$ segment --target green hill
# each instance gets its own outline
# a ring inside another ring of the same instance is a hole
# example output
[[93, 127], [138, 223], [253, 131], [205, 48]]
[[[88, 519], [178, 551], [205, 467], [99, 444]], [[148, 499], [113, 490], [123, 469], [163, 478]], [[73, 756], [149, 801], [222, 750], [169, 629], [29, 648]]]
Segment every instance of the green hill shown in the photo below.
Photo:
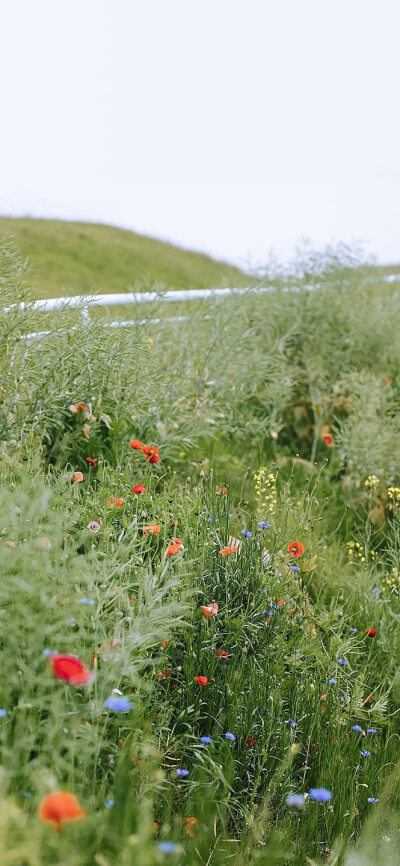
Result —
[[108, 293], [128, 291], [138, 281], [149, 284], [159, 282], [174, 288], [206, 288], [236, 283], [246, 285], [246, 279], [243, 273], [231, 265], [217, 261], [206, 255], [187, 250], [126, 230], [106, 225], [41, 219], [0, 217], [0, 236], [11, 235], [22, 254], [28, 258], [34, 269], [34, 278], [38, 297], [54, 297], [64, 294], [86, 294], [93, 291]]

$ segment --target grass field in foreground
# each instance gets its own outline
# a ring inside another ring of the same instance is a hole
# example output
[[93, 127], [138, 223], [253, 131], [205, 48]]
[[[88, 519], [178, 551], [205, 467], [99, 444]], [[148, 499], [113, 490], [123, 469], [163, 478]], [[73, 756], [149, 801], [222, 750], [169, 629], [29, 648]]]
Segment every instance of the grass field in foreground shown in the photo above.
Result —
[[33, 297], [21, 261], [8, 244], [0, 247], [1, 308], [0, 469], [0, 543], [3, 552], [0, 588], [1, 657], [0, 702], [0, 859], [2, 866], [226, 866], [271, 866], [395, 866], [399, 861], [400, 536], [400, 350], [398, 340], [399, 288], [394, 284], [367, 281], [352, 260], [328, 257], [301, 268], [316, 287], [310, 293], [296, 277], [298, 292], [251, 295], [210, 304], [207, 322], [201, 308], [177, 328], [169, 324], [111, 331], [96, 323], [83, 325], [73, 309], [55, 314], [48, 337], [27, 341], [23, 338], [37, 329], [37, 313], [16, 303]]
[[246, 279], [241, 271], [229, 264], [216, 261], [206, 255], [188, 250], [125, 230], [107, 225], [51, 220], [0, 217], [0, 238], [10, 234], [23, 256], [28, 257], [33, 268], [32, 278], [35, 284], [35, 294], [37, 298], [57, 297], [64, 293], [70, 294], [111, 293], [127, 291], [139, 283], [141, 288], [159, 283], [170, 288], [209, 288], [222, 285], [246, 284]]

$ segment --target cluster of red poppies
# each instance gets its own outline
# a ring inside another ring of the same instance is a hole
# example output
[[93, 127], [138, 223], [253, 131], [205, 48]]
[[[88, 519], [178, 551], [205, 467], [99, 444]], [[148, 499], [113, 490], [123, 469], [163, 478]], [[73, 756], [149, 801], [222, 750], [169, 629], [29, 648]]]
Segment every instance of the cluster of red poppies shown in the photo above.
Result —
[[132, 449], [141, 451], [144, 455], [147, 461], [151, 463], [157, 463], [161, 461], [159, 450], [157, 446], [144, 445], [138, 440], [132, 439], [130, 442]]

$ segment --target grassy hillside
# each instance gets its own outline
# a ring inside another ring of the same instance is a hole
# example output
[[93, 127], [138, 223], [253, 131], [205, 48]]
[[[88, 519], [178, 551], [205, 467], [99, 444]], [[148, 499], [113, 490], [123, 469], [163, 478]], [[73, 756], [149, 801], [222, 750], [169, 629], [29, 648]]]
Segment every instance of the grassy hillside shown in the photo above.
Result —
[[0, 220], [0, 236], [12, 235], [18, 248], [34, 267], [35, 293], [37, 297], [55, 297], [64, 292], [71, 294], [83, 294], [93, 291], [102, 291], [106, 293], [127, 291], [138, 281], [152, 284], [158, 281], [175, 288], [200, 288], [218, 286], [228, 283], [244, 282], [243, 274], [237, 269], [226, 263], [216, 261], [206, 255], [182, 249], [166, 243], [125, 230], [105, 225], [25, 218], [2, 218]]

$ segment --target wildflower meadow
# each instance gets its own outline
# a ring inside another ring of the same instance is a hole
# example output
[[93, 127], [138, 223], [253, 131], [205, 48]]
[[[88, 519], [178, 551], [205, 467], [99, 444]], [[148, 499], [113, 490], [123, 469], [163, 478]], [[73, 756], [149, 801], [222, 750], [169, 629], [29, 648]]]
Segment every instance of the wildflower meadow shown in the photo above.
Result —
[[[257, 864], [289, 866], [394, 866], [400, 862], [399, 666], [400, 624], [400, 290], [346, 249], [302, 255], [289, 272], [266, 274], [247, 294], [193, 304], [185, 321], [171, 322], [161, 303], [152, 307], [153, 323], [116, 329], [95, 318], [86, 322], [72, 305], [50, 314], [33, 309], [34, 292], [28, 267], [7, 239], [0, 247], [1, 327], [0, 429], [1, 665], [0, 696], [0, 866], [211, 866]], [[273, 280], [274, 292], [255, 291]]]

